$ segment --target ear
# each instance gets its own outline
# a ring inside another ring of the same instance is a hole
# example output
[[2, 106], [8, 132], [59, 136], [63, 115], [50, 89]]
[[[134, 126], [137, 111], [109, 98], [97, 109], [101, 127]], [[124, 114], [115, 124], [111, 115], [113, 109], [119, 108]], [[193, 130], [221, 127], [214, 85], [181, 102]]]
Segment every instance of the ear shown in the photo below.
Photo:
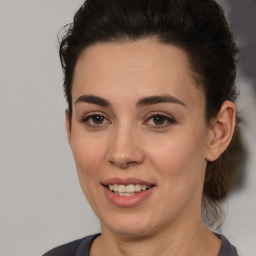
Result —
[[65, 111], [65, 124], [67, 136], [69, 144], [71, 143], [71, 127], [70, 123], [71, 123], [69, 112], [69, 111], [67, 108]]
[[210, 133], [208, 145], [206, 154], [205, 158], [209, 161], [215, 161], [227, 148], [231, 141], [234, 132], [236, 121], [236, 108], [234, 103], [230, 101], [225, 101], [222, 105], [218, 114], [217, 117], [212, 120], [210, 126]]

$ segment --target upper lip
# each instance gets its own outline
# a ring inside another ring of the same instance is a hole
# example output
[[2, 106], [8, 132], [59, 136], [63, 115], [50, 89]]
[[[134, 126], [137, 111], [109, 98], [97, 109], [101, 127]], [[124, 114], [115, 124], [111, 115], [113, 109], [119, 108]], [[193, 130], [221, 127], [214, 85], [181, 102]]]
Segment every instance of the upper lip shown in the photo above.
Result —
[[104, 181], [103, 184], [104, 185], [106, 186], [116, 184], [126, 185], [133, 184], [137, 184], [151, 186], [156, 185], [154, 184], [140, 179], [134, 178], [128, 178], [122, 179], [124, 178], [113, 177], [115, 178], [111, 178]]

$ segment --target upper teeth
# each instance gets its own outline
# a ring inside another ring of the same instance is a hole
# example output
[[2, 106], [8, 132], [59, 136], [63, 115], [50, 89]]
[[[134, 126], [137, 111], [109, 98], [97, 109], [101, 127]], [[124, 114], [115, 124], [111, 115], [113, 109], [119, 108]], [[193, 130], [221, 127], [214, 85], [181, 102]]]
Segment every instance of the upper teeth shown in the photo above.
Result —
[[115, 192], [124, 193], [129, 193], [140, 192], [142, 190], [144, 191], [148, 189], [146, 188], [150, 188], [150, 186], [138, 184], [131, 184], [124, 186], [126, 185], [122, 185], [115, 184], [111, 185], [108, 185], [109, 189]]

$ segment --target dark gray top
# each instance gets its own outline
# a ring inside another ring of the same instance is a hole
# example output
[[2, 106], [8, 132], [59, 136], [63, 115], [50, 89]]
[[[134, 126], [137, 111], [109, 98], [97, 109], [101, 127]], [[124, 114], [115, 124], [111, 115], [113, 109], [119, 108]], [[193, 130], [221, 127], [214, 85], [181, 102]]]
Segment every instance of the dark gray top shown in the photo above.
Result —
[[[88, 236], [84, 238], [65, 244], [51, 250], [42, 256], [89, 256], [89, 253], [90, 247], [93, 241], [96, 237], [100, 235], [101, 234], [97, 234], [89, 236]], [[238, 256], [237, 252], [234, 246], [232, 246], [229, 242], [224, 236], [220, 235], [216, 234], [222, 241], [221, 247], [218, 256]]]

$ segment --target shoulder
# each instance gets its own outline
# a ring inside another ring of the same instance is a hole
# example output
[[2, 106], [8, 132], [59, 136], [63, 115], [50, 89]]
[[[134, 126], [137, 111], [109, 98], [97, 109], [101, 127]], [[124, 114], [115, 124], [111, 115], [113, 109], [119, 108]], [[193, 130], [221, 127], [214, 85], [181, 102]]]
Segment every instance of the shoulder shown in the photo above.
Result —
[[81, 239], [80, 239], [64, 244], [53, 249], [44, 254], [43, 256], [78, 256], [82, 254], [78, 253], [81, 251], [85, 256], [89, 255], [89, 252], [90, 246], [95, 238], [98, 236], [99, 236], [99, 234], [95, 234], [95, 235], [88, 236]]
[[236, 248], [231, 244], [225, 236], [218, 234], [216, 234], [221, 240], [222, 241], [220, 250], [218, 256], [238, 256]]

